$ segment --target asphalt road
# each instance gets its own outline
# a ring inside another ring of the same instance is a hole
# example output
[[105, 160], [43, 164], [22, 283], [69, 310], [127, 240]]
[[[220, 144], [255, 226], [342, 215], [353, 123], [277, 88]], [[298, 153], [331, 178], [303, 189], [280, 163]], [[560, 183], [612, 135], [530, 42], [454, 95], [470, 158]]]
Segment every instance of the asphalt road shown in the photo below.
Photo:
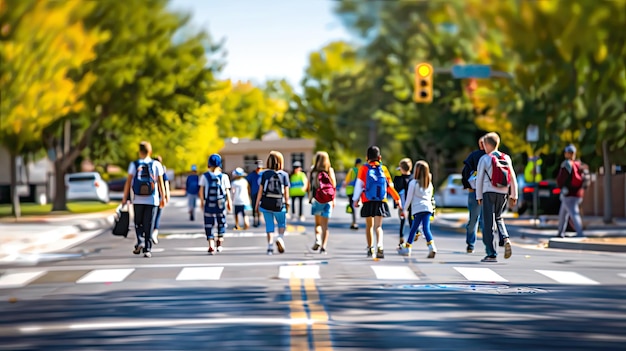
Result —
[[436, 225], [433, 229], [439, 253], [429, 261], [424, 240], [418, 242], [410, 259], [395, 254], [399, 221], [395, 217], [385, 221], [385, 260], [366, 259], [364, 230], [350, 231], [344, 200], [340, 199], [332, 223], [328, 256], [312, 252], [312, 221], [309, 215], [305, 223], [292, 222], [286, 240], [286, 252], [267, 257], [264, 230], [228, 231], [223, 252], [209, 257], [201, 221], [189, 222], [183, 198], [176, 198], [165, 210], [161, 228], [161, 238], [150, 259], [131, 254], [135, 239], [114, 237], [107, 232], [36, 265], [10, 267], [0, 279], [0, 350], [16, 350], [345, 350], [623, 350], [626, 343], [626, 254], [545, 249], [532, 239], [515, 240], [521, 233], [515, 231], [513, 255], [508, 261], [500, 257], [498, 263], [480, 263], [483, 253], [465, 254], [465, 235]]

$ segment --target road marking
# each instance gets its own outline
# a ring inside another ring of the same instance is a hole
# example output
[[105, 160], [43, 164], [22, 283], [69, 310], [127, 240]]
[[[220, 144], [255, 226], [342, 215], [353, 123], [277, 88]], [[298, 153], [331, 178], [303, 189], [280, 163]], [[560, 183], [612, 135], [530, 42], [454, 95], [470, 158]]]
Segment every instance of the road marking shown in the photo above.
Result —
[[80, 284], [83, 283], [91, 283], [114, 282], [121, 282], [136, 269], [98, 269], [90, 272], [86, 274], [75, 282]]
[[295, 266], [289, 265], [284, 265], [279, 267], [279, 278], [284, 279], [293, 279], [291, 278], [300, 279], [320, 279], [319, 270], [319, 265], [299, 265]]
[[599, 283], [575, 272], [567, 271], [538, 270], [535, 271], [556, 281], [563, 284], [569, 284], [592, 285], [600, 284]]
[[0, 288], [10, 288], [21, 287], [31, 282], [46, 273], [46, 271], [37, 271], [33, 272], [27, 272], [7, 274], [0, 277]]
[[[224, 246], [222, 250], [230, 252], [243, 251], [255, 251], [264, 252], [267, 248], [266, 244], [265, 246], [245, 247], [234, 247]], [[181, 247], [169, 249], [170, 250], [179, 251], [200, 252], [204, 252], [208, 251], [206, 246], [201, 246], [203, 247], [185, 247], [181, 248]]]
[[290, 317], [295, 322], [291, 324], [290, 338], [291, 344], [291, 350], [295, 351], [312, 350], [320, 350], [329, 351], [333, 350], [328, 322], [330, 318], [321, 303], [318, 291], [314, 279], [297, 279], [293, 271], [289, 280], [289, 285], [291, 293], [290, 310]]
[[619, 273], [618, 275], [621, 277], [626, 278], [626, 273]]
[[488, 268], [478, 268], [458, 267], [454, 267], [454, 269], [464, 276], [468, 281], [498, 282], [508, 282], [508, 281], [492, 270]]
[[187, 267], [182, 269], [176, 278], [176, 280], [219, 280], [224, 269], [224, 267]]
[[396, 280], [419, 280], [419, 278], [409, 267], [403, 266], [370, 266], [376, 275], [377, 279]]

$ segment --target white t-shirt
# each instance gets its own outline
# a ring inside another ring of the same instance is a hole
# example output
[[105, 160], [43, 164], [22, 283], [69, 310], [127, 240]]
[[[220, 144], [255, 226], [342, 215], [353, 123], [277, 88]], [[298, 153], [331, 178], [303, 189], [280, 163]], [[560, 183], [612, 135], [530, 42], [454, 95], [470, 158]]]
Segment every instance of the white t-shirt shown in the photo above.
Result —
[[408, 187], [406, 197], [406, 202], [404, 206], [405, 211], [408, 211], [409, 205], [414, 215], [421, 212], [428, 212], [432, 213], [434, 210], [432, 204], [432, 200], [434, 188], [433, 187], [432, 182], [430, 182], [427, 188], [422, 188], [419, 183], [414, 179], [410, 179]]
[[[209, 184], [207, 178], [204, 174], [200, 174], [202, 175], [199, 175], [199, 186], [204, 188], [203, 189], [204, 193], [205, 191], [204, 197], [206, 200], [207, 196], [207, 192], [208, 190], [207, 188]], [[226, 174], [224, 174], [221, 178], [221, 183], [224, 190], [226, 193], [231, 187], [230, 180]], [[221, 170], [216, 169], [213, 173], [216, 175], [222, 174]]]
[[230, 184], [232, 185], [231, 189], [233, 197], [233, 206], [247, 206], [251, 205], [251, 201], [250, 196], [248, 190], [249, 184], [245, 177], [241, 177], [235, 180]]
[[[158, 179], [157, 180], [157, 184], [155, 184], [155, 192], [151, 195], [138, 195], [134, 194], [132, 203], [137, 204], [159, 206], [160, 198], [159, 200]], [[146, 162], [144, 163], [152, 162], [151, 174], [155, 175], [157, 178], [164, 175], [164, 169], [161, 163], [156, 160], [151, 159], [150, 157], [147, 157], [141, 161]], [[129, 175], [133, 176], [133, 183], [137, 171], [135, 163], [137, 161], [134, 161], [129, 164], [128, 171]], [[132, 182], [131, 184], [131, 191], [132, 189]]]

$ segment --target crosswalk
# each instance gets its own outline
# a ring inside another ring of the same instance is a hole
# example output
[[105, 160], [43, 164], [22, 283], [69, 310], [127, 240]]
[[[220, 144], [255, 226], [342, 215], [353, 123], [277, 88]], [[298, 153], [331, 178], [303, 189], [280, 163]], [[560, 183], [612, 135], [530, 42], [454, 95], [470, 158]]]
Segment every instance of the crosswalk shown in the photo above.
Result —
[[[174, 281], [208, 281], [233, 278], [250, 279], [276, 278], [283, 279], [337, 279], [339, 274], [341, 279], [359, 279], [389, 281], [434, 281], [457, 282], [537, 284], [589, 285], [608, 284], [626, 284], [626, 273], [603, 274], [596, 279], [574, 271], [528, 269], [520, 270], [500, 270], [496, 268], [480, 267], [454, 266], [439, 267], [432, 271], [423, 267], [419, 268], [393, 265], [373, 265], [360, 269], [347, 268], [338, 274], [336, 269], [320, 264], [288, 264], [263, 268], [263, 274], [240, 266], [203, 266], [199, 265], [166, 267], [158, 266], [144, 266], [133, 268], [125, 268], [61, 269], [9, 271], [0, 276], [0, 289], [19, 288], [30, 286], [41, 286], [45, 284], [63, 284], [72, 283], [77, 285], [103, 283], [107, 284], [158, 279]], [[346, 272], [351, 272], [351, 276], [346, 277]]]

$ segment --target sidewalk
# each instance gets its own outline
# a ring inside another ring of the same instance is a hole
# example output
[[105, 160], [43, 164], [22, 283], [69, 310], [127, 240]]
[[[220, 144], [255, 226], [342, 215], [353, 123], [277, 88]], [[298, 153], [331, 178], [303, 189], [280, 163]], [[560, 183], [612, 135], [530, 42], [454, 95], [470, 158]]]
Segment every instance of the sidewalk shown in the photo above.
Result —
[[101, 232], [102, 228], [111, 228], [114, 220], [114, 211], [108, 211], [90, 214], [74, 214], [20, 218], [17, 222], [12, 218], [3, 218], [0, 222], [0, 263], [15, 262], [36, 262], [42, 254], [58, 251], [90, 239]]
[[[626, 218], [614, 218], [614, 224], [604, 224], [602, 218], [590, 216], [583, 217], [584, 231], [584, 238], [574, 237], [575, 233], [567, 232], [565, 238], [556, 238], [558, 220], [557, 216], [542, 216], [536, 221], [530, 217], [519, 217], [511, 212], [504, 215], [506, 224], [511, 236], [524, 238], [533, 237], [543, 241], [547, 241], [547, 248], [619, 252], [626, 252]], [[436, 214], [433, 224], [455, 229], [465, 234], [465, 225], [467, 221], [467, 212], [458, 212], [454, 213]]]

